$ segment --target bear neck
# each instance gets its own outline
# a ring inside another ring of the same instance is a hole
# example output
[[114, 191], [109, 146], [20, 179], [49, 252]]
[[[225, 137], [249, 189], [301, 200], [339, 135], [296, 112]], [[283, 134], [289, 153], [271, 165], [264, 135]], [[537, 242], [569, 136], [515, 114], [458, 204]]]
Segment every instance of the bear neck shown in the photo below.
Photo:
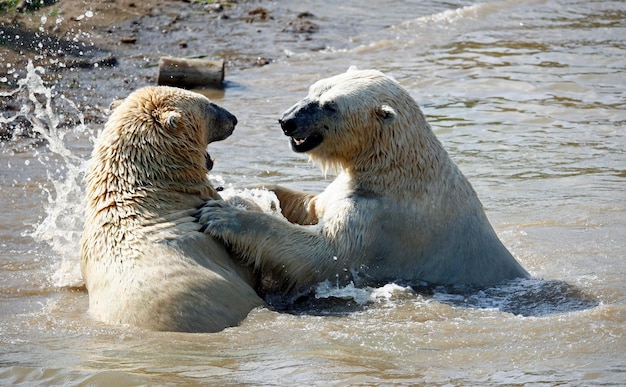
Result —
[[[409, 200], [416, 197], [439, 195], [450, 189], [459, 189], [468, 190], [468, 183], [425, 121], [421, 121], [416, 129], [406, 131], [404, 137], [390, 137], [391, 141], [384, 143], [379, 142], [368, 147], [361, 154], [349, 161], [342, 161], [342, 169], [348, 176], [358, 191], [372, 194], [383, 193], [388, 196], [395, 196], [399, 200]], [[442, 180], [450, 184], [441, 184]]]
[[154, 217], [161, 216], [165, 213], [195, 208], [208, 199], [220, 199], [219, 195], [211, 185], [207, 177], [208, 170], [206, 169], [204, 151], [194, 152], [199, 154], [192, 160], [171, 161], [160, 154], [156, 154], [148, 160], [145, 156], [127, 160], [126, 155], [120, 152], [100, 152], [96, 150], [87, 179], [88, 205], [91, 215], [95, 217], [101, 216], [107, 222], [122, 219], [135, 219], [138, 223]]

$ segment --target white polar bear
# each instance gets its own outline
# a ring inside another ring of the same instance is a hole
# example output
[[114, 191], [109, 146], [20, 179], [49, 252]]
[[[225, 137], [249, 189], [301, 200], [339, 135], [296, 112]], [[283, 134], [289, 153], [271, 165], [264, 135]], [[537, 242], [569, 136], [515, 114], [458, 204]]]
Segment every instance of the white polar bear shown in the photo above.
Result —
[[265, 304], [253, 289], [255, 283], [250, 269], [234, 262], [222, 243], [203, 233], [193, 214], [206, 200], [221, 198], [208, 181], [206, 149], [208, 143], [225, 139], [232, 133], [237, 122], [236, 117], [199, 94], [171, 87], [146, 87], [133, 93], [116, 106], [93, 150], [87, 177], [87, 208], [84, 230], [81, 240], [81, 269], [89, 295], [89, 313], [94, 318], [111, 324], [126, 324], [154, 330], [198, 332], [214, 332], [240, 323], [254, 307]]
[[492, 228], [472, 187], [439, 142], [414, 99], [397, 82], [375, 70], [352, 70], [315, 83], [310, 88], [308, 96], [286, 111], [279, 121], [294, 151], [307, 153], [325, 169], [334, 168], [341, 170], [339, 175], [319, 196], [272, 185], [265, 186], [277, 194], [283, 214], [290, 222], [265, 214], [240, 211], [220, 201], [210, 201], [198, 215], [207, 232], [222, 239], [246, 259], [267, 272], [279, 273], [291, 285], [309, 285], [325, 280], [363, 284], [378, 284], [391, 281], [425, 282], [432, 284], [484, 286], [519, 277], [526, 278], [528, 274], [503, 245]]

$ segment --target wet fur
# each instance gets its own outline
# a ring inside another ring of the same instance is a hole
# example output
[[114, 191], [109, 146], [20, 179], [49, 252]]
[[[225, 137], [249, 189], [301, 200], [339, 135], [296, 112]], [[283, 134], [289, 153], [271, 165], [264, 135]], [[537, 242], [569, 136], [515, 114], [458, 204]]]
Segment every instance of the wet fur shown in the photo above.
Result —
[[87, 205], [85, 226], [81, 242], [81, 268], [89, 295], [89, 312], [92, 317], [110, 324], [125, 324], [154, 330], [200, 332], [214, 332], [240, 323], [253, 308], [264, 303], [253, 290], [250, 271], [232, 260], [222, 243], [199, 231], [200, 226], [192, 215], [207, 199], [221, 199], [207, 179], [206, 147], [208, 143], [229, 137], [237, 123], [235, 117], [199, 94], [171, 87], [149, 87], [138, 90], [117, 104], [94, 148], [87, 177]]
[[[324, 170], [336, 169], [341, 171], [336, 179], [318, 196], [273, 185], [265, 186], [276, 193], [287, 221], [265, 215], [239, 211], [220, 201], [209, 202], [202, 210], [200, 220], [211, 234], [224, 240], [249, 261], [266, 271], [281, 271], [286, 284], [304, 286], [325, 280], [341, 283], [353, 281], [358, 285], [400, 280], [418, 283], [483, 286], [514, 278], [526, 278], [528, 274], [503, 245], [492, 228], [471, 185], [451, 159], [434, 134], [415, 101], [397, 82], [377, 71], [352, 71], [319, 81], [311, 86], [308, 96], [288, 110], [281, 119], [282, 129], [291, 139], [295, 151], [305, 150]], [[324, 141], [311, 149], [307, 149], [319, 141], [321, 135]]]

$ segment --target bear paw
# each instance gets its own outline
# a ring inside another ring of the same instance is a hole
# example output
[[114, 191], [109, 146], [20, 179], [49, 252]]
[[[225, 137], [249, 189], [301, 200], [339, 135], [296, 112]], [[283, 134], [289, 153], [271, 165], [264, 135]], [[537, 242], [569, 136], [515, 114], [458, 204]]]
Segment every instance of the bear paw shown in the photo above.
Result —
[[237, 215], [243, 211], [233, 206], [222, 200], [208, 200], [195, 214], [196, 219], [202, 226], [200, 231], [222, 239], [227, 239], [228, 235], [236, 234], [240, 232], [240, 224]]

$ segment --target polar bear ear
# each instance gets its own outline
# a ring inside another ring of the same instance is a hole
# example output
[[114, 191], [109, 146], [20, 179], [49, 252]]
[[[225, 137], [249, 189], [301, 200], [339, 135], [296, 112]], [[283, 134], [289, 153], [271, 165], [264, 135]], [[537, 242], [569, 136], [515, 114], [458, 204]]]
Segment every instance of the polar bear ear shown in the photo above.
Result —
[[390, 123], [394, 121], [397, 115], [395, 111], [391, 106], [384, 104], [377, 107], [376, 112], [377, 116], [384, 122], [386, 123]]
[[167, 130], [173, 130], [177, 128], [181, 118], [182, 118], [181, 114], [177, 111], [171, 110], [166, 110], [156, 109], [153, 113], [153, 117]]
[[109, 106], [109, 110], [112, 111], [114, 110], [124, 102], [124, 99], [119, 99], [112, 101]]
[[355, 66], [353, 65], [349, 67], [347, 71], [349, 74], [349, 72], [358, 71], [358, 68]]

